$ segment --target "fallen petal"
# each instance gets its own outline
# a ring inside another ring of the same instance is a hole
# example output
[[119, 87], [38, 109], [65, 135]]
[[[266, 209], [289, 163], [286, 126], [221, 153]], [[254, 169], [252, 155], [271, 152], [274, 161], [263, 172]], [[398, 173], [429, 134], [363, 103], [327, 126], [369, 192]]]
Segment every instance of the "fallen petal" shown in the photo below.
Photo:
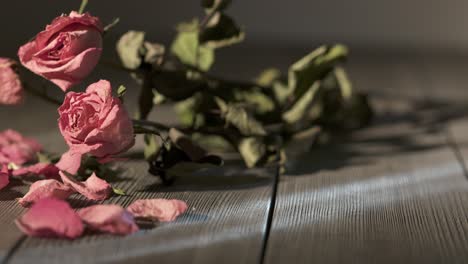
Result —
[[112, 186], [107, 182], [97, 177], [94, 172], [86, 181], [82, 182], [77, 181], [74, 179], [68, 176], [65, 173], [61, 172], [60, 173], [63, 183], [69, 186], [77, 192], [81, 194], [87, 198], [91, 200], [100, 201], [107, 199], [112, 193]]
[[36, 202], [24, 215], [15, 221], [18, 228], [24, 233], [29, 236], [47, 238], [63, 238], [74, 239], [80, 237], [84, 230], [84, 226], [81, 220], [75, 211], [70, 206], [67, 202], [60, 200], [51, 198], [47, 198]]
[[33, 162], [37, 160], [36, 153], [42, 150], [42, 146], [38, 142], [33, 139], [25, 137], [18, 132], [10, 129], [0, 132], [0, 164], [7, 164], [11, 162], [15, 163], [17, 165], [21, 165], [28, 162]]
[[0, 169], [0, 190], [7, 186], [9, 183], [9, 172], [7, 168], [7, 166], [1, 166]]
[[76, 174], [78, 171], [81, 165], [82, 154], [70, 151], [64, 153], [59, 161], [56, 165], [61, 171], [65, 171], [71, 174]]
[[144, 200], [138, 200], [132, 203], [127, 209], [134, 217], [145, 218], [153, 220], [157, 220], [161, 222], [167, 222], [174, 221], [177, 217], [185, 212], [188, 208], [187, 204], [183, 201], [178, 200], [174, 199], [169, 200], [167, 199], [148, 199]]
[[19, 203], [24, 207], [28, 207], [32, 204], [40, 200], [47, 198], [54, 198], [58, 199], [63, 200], [67, 198], [74, 193], [74, 190], [68, 186], [56, 180], [52, 179], [45, 180], [41, 180], [36, 182], [31, 185], [29, 191], [24, 197], [19, 199]]
[[23, 167], [13, 171], [12, 175], [16, 177], [29, 176], [39, 176], [41, 175], [48, 179], [58, 179], [60, 178], [59, 174], [59, 170], [54, 164], [48, 163], [38, 163], [30, 166], [24, 167]]
[[98, 231], [98, 232], [114, 234], [119, 235], [125, 235], [134, 233], [138, 231], [139, 229], [135, 223], [133, 215], [129, 212], [120, 206], [116, 205], [95, 205], [79, 210], [78, 214], [81, 218], [83, 222], [87, 225], [90, 230]]

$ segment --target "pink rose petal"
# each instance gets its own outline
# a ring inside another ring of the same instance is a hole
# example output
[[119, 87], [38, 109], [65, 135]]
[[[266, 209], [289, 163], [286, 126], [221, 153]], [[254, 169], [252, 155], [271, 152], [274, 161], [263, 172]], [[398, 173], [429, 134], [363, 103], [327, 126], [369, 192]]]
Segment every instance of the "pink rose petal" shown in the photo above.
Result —
[[80, 237], [84, 230], [84, 226], [81, 220], [75, 211], [71, 208], [67, 202], [55, 199], [49, 198], [38, 201], [21, 217], [15, 221], [18, 228], [24, 233], [29, 236], [47, 238], [63, 238], [74, 239]]
[[75, 152], [71, 151], [67, 151], [69, 152], [64, 153], [59, 161], [56, 165], [57, 168], [62, 171], [65, 171], [71, 174], [76, 174], [78, 171], [81, 165], [82, 154], [80, 153]]
[[63, 200], [67, 198], [74, 193], [74, 190], [68, 186], [56, 180], [52, 179], [45, 180], [41, 180], [36, 182], [31, 185], [29, 191], [24, 197], [19, 199], [19, 202], [22, 206], [27, 207], [42, 199], [49, 198], [54, 198]]
[[10, 59], [6, 58], [0, 58], [0, 104], [9, 105], [16, 105], [20, 104], [23, 100], [24, 94], [23, 87], [17, 72], [17, 66], [16, 62]]
[[59, 170], [54, 164], [48, 163], [38, 163], [30, 166], [24, 167], [23, 167], [13, 171], [12, 175], [16, 177], [29, 176], [44, 176], [45, 178], [52, 179], [58, 179], [60, 178], [59, 174]]
[[9, 183], [9, 172], [7, 166], [1, 166], [0, 169], [0, 190], [7, 186]]
[[119, 235], [125, 235], [134, 233], [138, 231], [139, 229], [135, 223], [133, 215], [126, 210], [120, 206], [116, 205], [95, 205], [79, 210], [78, 213], [82, 220], [91, 230], [107, 233]]
[[138, 200], [133, 203], [126, 209], [136, 217], [147, 218], [147, 219], [158, 220], [162, 222], [167, 222], [174, 221], [177, 217], [185, 212], [188, 208], [187, 204], [183, 201], [172, 199], [173, 200], [163, 199], [148, 199], [144, 200]]
[[79, 182], [69, 177], [65, 173], [61, 172], [60, 173], [63, 183], [69, 186], [77, 192], [81, 194], [87, 198], [91, 200], [100, 201], [107, 199], [112, 193], [112, 186], [106, 181], [99, 178], [93, 173], [87, 180], [83, 182]]
[[4, 131], [0, 132], [0, 164], [16, 163], [14, 164], [18, 165], [22, 165], [25, 163], [35, 161], [37, 158], [36, 153], [42, 150], [42, 146], [38, 142], [32, 139], [24, 137], [16, 131], [9, 129]]
[[71, 92], [67, 93], [62, 104], [58, 109], [60, 117], [58, 121], [60, 131], [71, 151], [76, 153], [87, 154], [100, 158], [109, 158], [125, 152], [133, 146], [135, 141], [133, 125], [128, 113], [121, 101], [117, 98], [112, 96], [112, 90], [111, 83], [105, 80], [101, 80], [90, 85], [84, 93]]
[[88, 14], [80, 14], [73, 12], [68, 16], [61, 16], [55, 19], [41, 32], [31, 41], [21, 46], [18, 51], [18, 55], [23, 66], [40, 76], [54, 83], [64, 91], [79, 83], [90, 74], [97, 64], [101, 55], [103, 43], [102, 38], [103, 28], [99, 19]]

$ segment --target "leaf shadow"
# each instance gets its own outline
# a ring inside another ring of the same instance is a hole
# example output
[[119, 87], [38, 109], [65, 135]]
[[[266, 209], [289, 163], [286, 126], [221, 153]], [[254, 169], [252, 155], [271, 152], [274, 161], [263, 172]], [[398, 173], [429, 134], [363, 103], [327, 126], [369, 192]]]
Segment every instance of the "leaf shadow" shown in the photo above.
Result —
[[168, 193], [172, 192], [193, 191], [230, 190], [254, 188], [266, 185], [271, 184], [274, 178], [274, 170], [266, 168], [262, 169], [246, 169], [241, 166], [225, 166], [217, 168], [210, 168], [189, 174], [176, 176], [172, 185], [163, 185], [160, 181], [150, 184], [139, 190], [141, 192], [164, 192]]
[[425, 99], [421, 100], [413, 99], [406, 102], [407, 107], [405, 111], [389, 109], [385, 109], [379, 113], [368, 127], [350, 134], [334, 134], [332, 143], [321, 146], [315, 146], [311, 149], [303, 153], [296, 153], [294, 161], [288, 164], [286, 175], [291, 176], [305, 175], [325, 170], [335, 170], [346, 166], [371, 164], [377, 159], [409, 153], [416, 153], [446, 147], [447, 143], [445, 136], [447, 126], [452, 122], [468, 117], [468, 108], [464, 104], [441, 100]]

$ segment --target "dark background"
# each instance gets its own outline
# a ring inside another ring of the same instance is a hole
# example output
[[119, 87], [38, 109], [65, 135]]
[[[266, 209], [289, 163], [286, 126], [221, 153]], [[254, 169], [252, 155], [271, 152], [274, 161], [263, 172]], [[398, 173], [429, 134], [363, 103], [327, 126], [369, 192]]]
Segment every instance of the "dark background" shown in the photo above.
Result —
[[[331, 0], [324, 1], [309, 0], [235, 0], [228, 13], [232, 14], [245, 29], [248, 35], [244, 47], [267, 46], [273, 48], [305, 48], [324, 42], [343, 42], [358, 50], [382, 50], [451, 51], [464, 52], [468, 46], [468, 1], [462, 0]], [[198, 0], [168, 0], [164, 1], [140, 0], [90, 0], [88, 10], [106, 22], [110, 22], [113, 17], [121, 17], [121, 24], [115, 29], [114, 34], [122, 33], [127, 29], [143, 29], [148, 31], [151, 39], [167, 43], [173, 33], [173, 27], [176, 22], [201, 14]], [[57, 15], [79, 7], [80, 0], [17, 0], [13, 1], [2, 1], [1, 6], [0, 24], [2, 28], [2, 40], [0, 44], [0, 56], [6, 56], [15, 53], [18, 46], [27, 40], [40, 30]]]

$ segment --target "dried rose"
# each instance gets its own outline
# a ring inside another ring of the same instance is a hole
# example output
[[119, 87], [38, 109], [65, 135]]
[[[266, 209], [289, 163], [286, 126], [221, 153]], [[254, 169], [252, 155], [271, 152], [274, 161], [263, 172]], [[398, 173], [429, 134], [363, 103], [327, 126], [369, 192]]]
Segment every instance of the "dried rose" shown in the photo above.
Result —
[[59, 122], [59, 127], [62, 134], [70, 149], [68, 152], [63, 155], [57, 166], [61, 169], [73, 174], [78, 170], [82, 155], [89, 154], [99, 158], [105, 158], [119, 154], [129, 149], [134, 143], [134, 132], [132, 122], [127, 112], [119, 99], [111, 95], [111, 85], [108, 81], [102, 80], [89, 86], [84, 93], [69, 92], [66, 96], [64, 102], [58, 111], [60, 115]]
[[75, 84], [79, 83], [90, 74], [97, 64], [102, 52], [102, 38], [103, 28], [99, 18], [87, 14], [82, 14], [72, 11], [69, 16], [63, 15], [53, 20], [51, 24], [46, 27], [44, 31], [40, 32], [33, 41], [27, 43], [19, 48], [18, 55], [22, 64], [31, 71], [49, 80], [57, 85], [64, 91], [66, 91]]

